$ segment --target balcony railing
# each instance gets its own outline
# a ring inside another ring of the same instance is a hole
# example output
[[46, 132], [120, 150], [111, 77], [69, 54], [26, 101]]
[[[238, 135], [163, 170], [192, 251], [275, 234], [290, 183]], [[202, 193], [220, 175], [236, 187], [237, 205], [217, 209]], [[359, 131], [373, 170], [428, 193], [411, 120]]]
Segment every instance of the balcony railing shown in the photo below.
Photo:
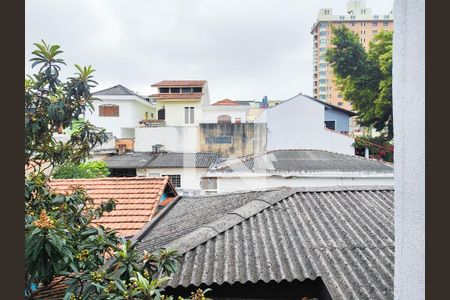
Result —
[[165, 120], [157, 120], [151, 119], [153, 120], [143, 120], [139, 122], [139, 127], [165, 127], [166, 125], [166, 124]]

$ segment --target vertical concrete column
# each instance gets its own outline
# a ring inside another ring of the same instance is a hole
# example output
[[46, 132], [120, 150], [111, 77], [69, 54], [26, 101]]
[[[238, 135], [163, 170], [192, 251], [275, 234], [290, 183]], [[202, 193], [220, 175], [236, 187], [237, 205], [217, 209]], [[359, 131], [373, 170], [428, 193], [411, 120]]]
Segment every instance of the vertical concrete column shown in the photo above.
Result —
[[394, 277], [395, 299], [401, 300], [408, 299], [425, 299], [425, 0], [394, 0], [394, 40], [393, 63], [393, 101], [395, 144], [395, 273]]

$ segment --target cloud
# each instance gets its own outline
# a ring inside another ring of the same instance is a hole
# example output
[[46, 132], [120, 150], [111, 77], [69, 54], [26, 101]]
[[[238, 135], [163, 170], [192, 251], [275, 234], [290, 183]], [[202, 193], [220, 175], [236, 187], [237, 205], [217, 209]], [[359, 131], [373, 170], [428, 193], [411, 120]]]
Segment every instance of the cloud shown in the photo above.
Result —
[[[34, 0], [26, 2], [26, 60], [33, 48], [32, 44], [42, 38], [49, 42], [61, 45], [64, 51], [63, 57], [69, 66], [63, 75], [70, 76], [73, 71], [72, 65], [76, 63], [84, 65], [92, 64], [96, 70], [95, 78], [99, 83], [98, 88], [105, 88], [119, 83], [143, 94], [153, 93], [150, 84], [165, 79], [208, 79], [212, 101], [225, 98], [238, 99], [261, 99], [265, 94], [271, 99], [286, 99], [300, 92], [312, 94], [312, 38], [310, 30], [320, 8], [333, 7], [337, 13], [344, 13], [346, 1], [326, 0], [320, 1], [298, 0], [213, 0], [164, 0], [134, 1], [104, 0]], [[392, 0], [368, 2], [375, 12], [383, 13], [392, 9]], [[26, 63], [26, 72], [31, 73], [30, 64]]]

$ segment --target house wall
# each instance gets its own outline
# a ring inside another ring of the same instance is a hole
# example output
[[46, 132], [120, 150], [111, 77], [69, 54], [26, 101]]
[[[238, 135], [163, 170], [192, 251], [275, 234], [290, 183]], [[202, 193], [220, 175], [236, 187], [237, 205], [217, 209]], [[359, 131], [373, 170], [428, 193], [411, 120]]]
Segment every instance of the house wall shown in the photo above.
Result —
[[[145, 116], [145, 112], [147, 111], [150, 119], [151, 113], [155, 114], [155, 108], [149, 104], [147, 105], [131, 99], [129, 96], [96, 96], [102, 100], [93, 100], [94, 110], [93, 112], [86, 111], [85, 118], [98, 127], [105, 128], [107, 132], [112, 132], [115, 137], [120, 138], [128, 138], [134, 136], [134, 129]], [[119, 117], [99, 117], [99, 105], [103, 105], [105, 104], [113, 104], [119, 106]]]
[[[222, 157], [237, 157], [259, 153], [264, 151], [266, 146], [266, 124], [245, 123], [239, 124], [200, 124], [199, 141], [201, 152], [216, 152]], [[231, 136], [232, 140], [232, 144], [206, 144], [206, 137], [218, 137], [220, 136]]]
[[239, 108], [227, 107], [214, 106], [204, 109], [203, 114], [203, 118], [201, 123], [217, 123], [217, 118], [222, 115], [227, 115], [231, 116], [231, 121], [233, 124], [236, 120], [236, 118], [240, 118], [242, 123], [245, 123], [247, 118], [247, 112], [248, 108]]
[[135, 151], [139, 152], [148, 151], [152, 151], [152, 146], [156, 144], [163, 144], [166, 151], [179, 152], [198, 152], [199, 148], [199, 127], [171, 126], [169, 127], [143, 127], [135, 128]]
[[350, 185], [393, 185], [394, 181], [393, 175], [389, 177], [356, 177], [358, 176], [350, 177], [303, 177], [299, 178], [293, 177], [289, 178], [281, 177], [223, 177], [217, 178], [217, 193], [230, 192], [240, 190], [262, 189], [285, 186], [294, 187], [316, 187], [321, 186]]
[[[192, 126], [198, 126], [202, 119], [203, 112], [203, 108], [202, 104], [200, 100], [194, 101], [158, 101], [157, 104], [158, 110], [165, 106], [165, 120], [166, 126], [183, 126], [187, 127]], [[194, 124], [185, 124], [185, 115], [184, 108], [186, 107], [194, 107]]]
[[201, 191], [201, 185], [200, 187], [201, 177], [205, 176], [208, 168], [152, 168], [150, 169], [137, 169], [137, 174], [144, 174], [148, 177], [155, 176], [154, 174], [158, 174], [158, 176], [167, 175], [181, 175], [181, 188], [175, 188], [179, 194], [199, 194]]
[[317, 102], [299, 95], [298, 96], [284, 102], [276, 106], [266, 110], [256, 118], [255, 123], [262, 123], [267, 122], [267, 151], [281, 149], [316, 149], [351, 155], [354, 155], [354, 147], [352, 146], [354, 139], [348, 136], [331, 131], [324, 128], [324, 106]]
[[350, 119], [348, 115], [340, 111], [335, 110], [331, 109], [325, 109], [324, 121], [336, 121], [336, 126], [335, 130], [339, 132], [349, 132], [349, 119]]
[[[393, 40], [393, 105], [395, 145], [395, 254], [394, 299], [425, 299], [425, 154], [425, 11], [425, 0], [412, 0], [406, 1], [394, 0], [395, 28]], [[436, 199], [428, 199], [429, 202]]]

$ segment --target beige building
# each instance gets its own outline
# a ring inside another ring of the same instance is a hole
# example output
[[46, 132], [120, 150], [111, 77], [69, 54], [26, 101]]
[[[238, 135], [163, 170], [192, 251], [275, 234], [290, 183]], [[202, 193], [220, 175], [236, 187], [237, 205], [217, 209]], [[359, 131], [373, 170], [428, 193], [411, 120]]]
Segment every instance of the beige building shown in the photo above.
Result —
[[393, 31], [393, 16], [392, 11], [386, 14], [380, 15], [372, 14], [371, 9], [366, 7], [365, 1], [348, 1], [347, 6], [347, 14], [343, 15], [334, 15], [331, 8], [326, 8], [319, 10], [318, 19], [312, 27], [311, 34], [313, 34], [313, 94], [315, 98], [326, 101], [334, 105], [350, 110], [352, 109], [351, 103], [343, 98], [335, 84], [331, 66], [325, 61], [325, 53], [327, 49], [332, 47], [331, 42], [331, 26], [343, 25], [359, 35], [360, 41], [367, 51], [370, 42], [377, 33], [383, 30]]

